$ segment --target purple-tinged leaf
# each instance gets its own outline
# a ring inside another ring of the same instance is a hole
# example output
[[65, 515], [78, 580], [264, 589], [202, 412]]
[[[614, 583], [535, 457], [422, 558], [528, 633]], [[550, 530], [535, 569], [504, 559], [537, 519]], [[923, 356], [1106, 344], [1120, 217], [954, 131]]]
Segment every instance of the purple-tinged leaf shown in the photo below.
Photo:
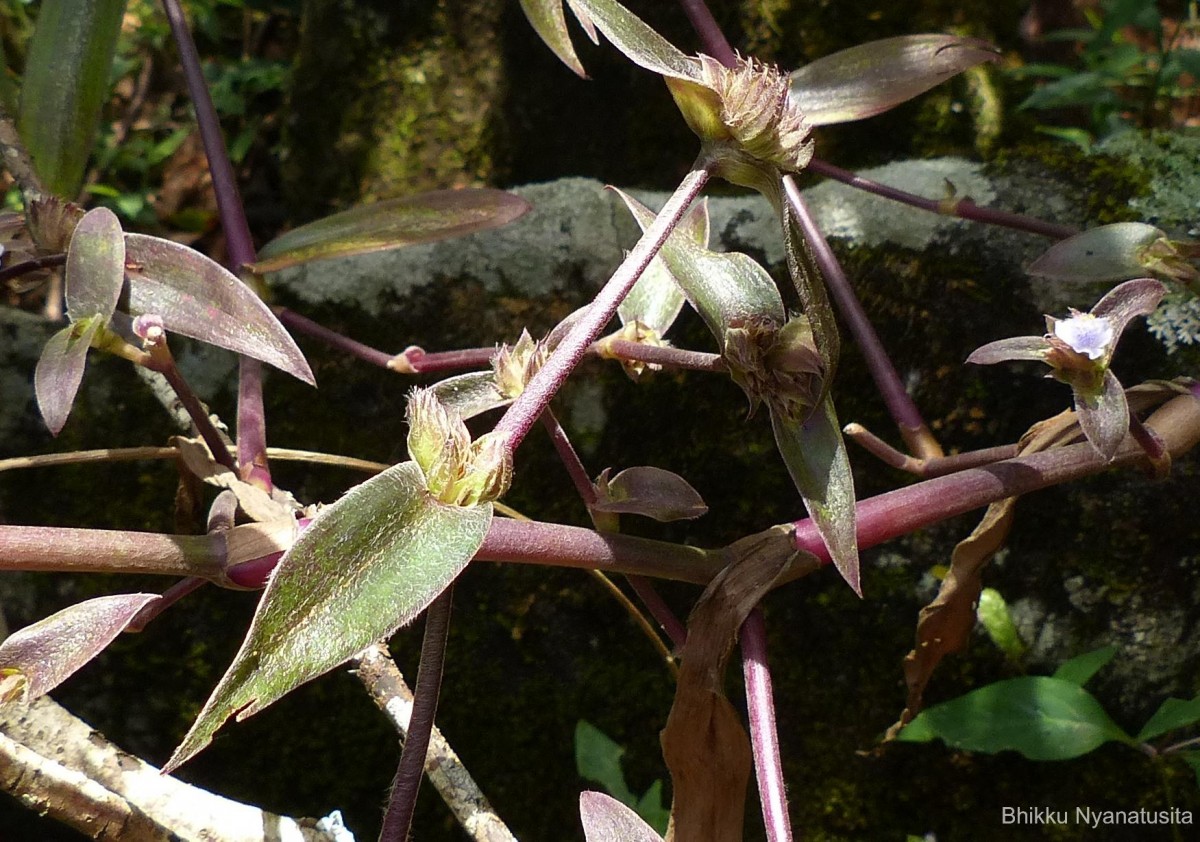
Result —
[[642, 515], [663, 522], [698, 518], [707, 512], [708, 508], [699, 494], [688, 482], [675, 473], [651, 466], [640, 466], [624, 470], [609, 480], [607, 468], [600, 474], [595, 485], [599, 500], [590, 507], [601, 512]]
[[878, 114], [929, 90], [944, 81], [978, 64], [999, 59], [999, 51], [982, 40], [937, 34], [922, 34], [882, 39], [855, 46], [816, 60], [791, 74], [790, 97], [800, 108], [809, 124], [817, 126], [859, 120]]
[[662, 842], [662, 837], [630, 808], [608, 795], [592, 791], [585, 791], [580, 794], [580, 815], [587, 842]]
[[16, 699], [28, 703], [54, 689], [111, 643], [129, 624], [142, 608], [160, 597], [155, 594], [122, 594], [91, 599], [68, 607], [44, 619], [19, 630], [0, 643], [0, 704]]
[[1159, 241], [1166, 242], [1166, 233], [1152, 225], [1136, 222], [1123, 222], [1093, 228], [1059, 242], [1046, 251], [1028, 267], [1029, 274], [1056, 280], [1079, 281], [1117, 281], [1146, 275], [1149, 270], [1143, 257], [1144, 251]]
[[[717, 253], [700, 246], [694, 237], [685, 232], [673, 231], [661, 249], [660, 255], [688, 300], [701, 316], [724, 350], [726, 331], [731, 327], [759, 320], [782, 325], [785, 320], [784, 307], [777, 288], [767, 272], [748, 255], [737, 253]], [[617, 190], [644, 232], [654, 222], [655, 214], [635, 199]]]
[[169, 240], [138, 234], [126, 234], [126, 271], [130, 281], [130, 309], [134, 315], [149, 313], [160, 316], [167, 330], [221, 347], [270, 364], [314, 386], [315, 379], [301, 351], [267, 306], [232, 273], [195, 250]]
[[526, 214], [532, 207], [529, 202], [517, 195], [494, 189], [460, 189], [435, 191], [356, 207], [295, 228], [270, 242], [259, 251], [258, 261], [248, 268], [259, 274], [271, 272], [312, 261], [387, 250], [459, 237], [508, 224]]
[[1014, 337], [995, 341], [984, 345], [972, 352], [965, 362], [984, 365], [998, 363], [1011, 360], [1029, 360], [1044, 361], [1049, 345], [1043, 337]]
[[800, 425], [772, 410], [771, 419], [778, 448], [811, 518], [828, 550], [835, 567], [858, 596], [862, 597], [856, 529], [855, 495], [851, 468], [832, 400], [827, 394], [822, 406]]
[[1074, 389], [1075, 408], [1081, 428], [1088, 440], [1097, 451], [1109, 461], [1113, 458], [1128, 432], [1129, 426], [1129, 411], [1123, 388], [1111, 371], [1105, 370], [1101, 393], [1093, 396], [1086, 395], [1078, 389]]
[[51, 337], [44, 348], [36, 366], [34, 376], [35, 396], [41, 413], [49, 430], [56, 435], [61, 431], [66, 422], [82, 379], [88, 350], [94, 337], [106, 321], [104, 317], [97, 315], [73, 323]]
[[587, 78], [587, 74], [580, 61], [571, 42], [561, 0], [519, 0], [522, 10], [531, 26], [541, 39], [563, 63], [580, 77]]
[[349, 491], [344, 497], [319, 512], [285, 555], [267, 585], [240, 651], [164, 770], [174, 769], [205, 747], [221, 724], [235, 713], [239, 722], [258, 712], [298, 686], [342, 664], [371, 643], [387, 637], [418, 615], [452, 582], [479, 549], [492, 518], [491, 504], [460, 507], [438, 503], [426, 489], [419, 467], [412, 461], [394, 466]]
[[65, 295], [68, 315], [73, 322], [89, 316], [100, 315], [106, 322], [115, 310], [124, 281], [125, 243], [120, 223], [115, 214], [106, 208], [95, 208], [85, 214], [76, 226], [68, 247], [65, 268]]
[[[618, 315], [623, 325], [635, 321], [655, 331], [659, 337], [664, 336], [674, 322], [686, 300], [679, 283], [675, 278], [661, 256], [656, 256], [618, 308]], [[706, 199], [701, 199], [687, 214], [676, 229], [679, 234], [692, 240], [701, 248], [707, 248], [709, 237], [709, 219]], [[627, 204], [631, 200], [624, 193], [613, 188]]]
[[613, 0], [570, 0], [569, 5], [584, 26], [593, 25], [621, 52], [638, 66], [663, 76], [698, 82], [701, 76], [699, 60], [684, 54], [627, 9]]
[[1167, 291], [1166, 285], [1156, 280], [1145, 277], [1120, 284], [1108, 292], [1089, 312], [1093, 317], [1106, 319], [1111, 323], [1114, 334], [1118, 339], [1130, 321], [1136, 317], [1150, 314], [1156, 309]]
[[433, 385], [431, 389], [441, 404], [449, 411], [458, 415], [463, 421], [488, 411], [508, 405], [512, 400], [501, 393], [496, 384], [496, 374], [492, 371], [469, 373], [448, 378]]

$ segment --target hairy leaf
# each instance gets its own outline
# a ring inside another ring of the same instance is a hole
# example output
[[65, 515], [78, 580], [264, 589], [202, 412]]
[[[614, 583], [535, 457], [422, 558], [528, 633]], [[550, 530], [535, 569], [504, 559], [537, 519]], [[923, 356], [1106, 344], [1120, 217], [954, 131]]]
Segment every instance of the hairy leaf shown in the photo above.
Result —
[[125, 255], [124, 237], [119, 221], [114, 213], [106, 208], [95, 208], [84, 215], [76, 226], [68, 248], [65, 269], [65, 294], [68, 316], [74, 321], [97, 314], [107, 321], [115, 310], [124, 281]]
[[[686, 300], [680, 284], [660, 255], [656, 256], [619, 306], [618, 315], [623, 325], [636, 321], [655, 331], [660, 337], [664, 336], [674, 322]], [[706, 198], [702, 198], [689, 211], [675, 230], [693, 241], [701, 248], [707, 248], [709, 236], [709, 218]], [[627, 205], [631, 198], [614, 188]]]
[[1072, 682], [1082, 687], [1102, 668], [1109, 663], [1118, 651], [1118, 646], [1111, 645], [1075, 657], [1060, 665], [1053, 675], [1054, 678]]
[[1189, 700], [1167, 698], [1146, 723], [1135, 738], [1139, 742], [1146, 742], [1173, 730], [1191, 726], [1200, 721], [1200, 696]]
[[526, 200], [514, 194], [494, 189], [463, 189], [434, 191], [353, 208], [298, 227], [273, 240], [260, 250], [258, 262], [250, 267], [256, 273], [267, 273], [312, 261], [380, 251], [459, 237], [508, 224], [527, 213], [532, 207]]
[[155, 594], [121, 594], [91, 599], [68, 607], [44, 619], [19, 630], [0, 643], [0, 704], [18, 698], [25, 704], [54, 689], [111, 643], [129, 624], [141, 609], [160, 597]]
[[899, 733], [900, 741], [924, 742], [939, 738], [954, 748], [989, 753], [1013, 750], [1032, 760], [1066, 760], [1086, 754], [1108, 741], [1132, 742], [1131, 738], [1115, 724], [1094, 697], [1076, 684], [1051, 677], [1038, 676], [1015, 678], [995, 683], [924, 711]]
[[637, 65], [663, 76], [695, 81], [701, 77], [698, 60], [684, 54], [627, 9], [613, 0], [570, 0], [571, 9], [585, 26], [590, 22], [621, 52]]
[[93, 339], [106, 320], [98, 315], [75, 322], [52, 336], [43, 349], [35, 368], [34, 379], [35, 394], [39, 409], [51, 434], [57, 435], [65, 425], [83, 376], [87, 353]]
[[587, 842], [662, 842], [662, 837], [648, 825], [631, 809], [612, 797], [598, 792], [586, 791], [580, 794], [580, 814]]
[[371, 643], [383, 639], [414, 618], [453, 581], [478, 550], [492, 517], [491, 504], [457, 507], [438, 503], [426, 490], [417, 464], [405, 461], [359, 485], [319, 513], [280, 562], [263, 595], [242, 647], [165, 769], [174, 769], [205, 747], [221, 724], [235, 713], [239, 722], [267, 707], [292, 689], [338, 666]]
[[687, 481], [675, 473], [651, 466], [639, 466], [624, 470], [609, 480], [607, 468], [597, 480], [598, 501], [591, 508], [603, 512], [639, 514], [662, 522], [698, 518], [707, 512], [708, 508], [699, 494]]
[[508, 405], [512, 400], [501, 393], [496, 384], [496, 377], [493, 371], [467, 373], [451, 377], [436, 383], [430, 387], [440, 402], [447, 410], [457, 414], [461, 419], [466, 420], [488, 411]]
[[857, 543], [855, 497], [852, 472], [832, 399], [827, 394], [821, 407], [802, 423], [793, 422], [772, 410], [771, 419], [777, 445], [795, 485], [838, 571], [857, 595], [862, 596]]
[[134, 315], [153, 314], [160, 315], [167, 330], [221, 347], [270, 364], [314, 386], [314, 377], [301, 351], [267, 306], [232, 273], [195, 250], [171, 241], [140, 234], [126, 234], [126, 269], [130, 282], [130, 308]]
[[1136, 222], [1124, 222], [1096, 227], [1058, 242], [1036, 259], [1028, 268], [1028, 274], [1058, 280], [1095, 281], [1115, 281], [1144, 276], [1148, 272], [1142, 257], [1143, 250], [1160, 240], [1166, 240], [1166, 233], [1152, 225]]
[[522, 10], [530, 24], [541, 39], [554, 53], [558, 58], [580, 77], [586, 79], [587, 75], [575, 51], [570, 38], [561, 0], [519, 0]]
[[807, 122], [815, 126], [859, 120], [876, 115], [929, 90], [944, 81], [979, 63], [999, 60], [999, 51], [982, 40], [942, 34], [919, 34], [882, 39], [854, 46], [819, 59], [793, 72], [790, 78], [790, 97], [801, 109]]
[[108, 94], [110, 72], [127, 0], [43, 0], [26, 60], [22, 84], [18, 129], [46, 191], [70, 199], [79, 193], [100, 115]]

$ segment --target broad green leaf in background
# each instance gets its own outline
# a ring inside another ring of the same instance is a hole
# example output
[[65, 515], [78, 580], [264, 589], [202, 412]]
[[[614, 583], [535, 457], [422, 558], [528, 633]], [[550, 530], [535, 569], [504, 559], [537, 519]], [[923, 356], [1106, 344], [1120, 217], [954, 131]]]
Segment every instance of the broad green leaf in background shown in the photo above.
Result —
[[826, 395], [821, 406], [801, 424], [788, 419], [772, 409], [771, 422], [779, 451], [810, 515], [828, 550], [836, 568], [855, 593], [862, 597], [856, 530], [855, 494], [851, 469], [840, 427], [831, 397]]
[[629, 807], [609, 796], [598, 792], [586, 791], [580, 794], [580, 816], [584, 831], [586, 842], [662, 842], [662, 837], [644, 821]]
[[601, 785], [610, 794], [624, 804], [633, 805], [637, 798], [628, 787], [621, 765], [621, 759], [625, 752], [624, 748], [595, 726], [584, 720], [578, 720], [574, 736], [575, 756], [577, 771], [585, 779]]
[[68, 607], [42, 620], [20, 629], [0, 643], [0, 704], [16, 699], [28, 703], [54, 689], [111, 643], [147, 604], [159, 598], [158, 594], [121, 594], [91, 599]]
[[[713, 252], [699, 245], [694, 237], [678, 232], [672, 232], [659, 254], [689, 301], [701, 316], [723, 350], [726, 331], [731, 327], [759, 319], [781, 325], [785, 322], [785, 313], [781, 297], [769, 274], [746, 254]], [[618, 190], [617, 191], [644, 232], [653, 224], [655, 214], [635, 199]]]
[[342, 664], [371, 643], [386, 638], [417, 615], [452, 582], [479, 549], [493, 516], [490, 503], [461, 508], [439, 503], [426, 491], [419, 467], [412, 461], [394, 466], [358, 486], [319, 513], [283, 558], [268, 584], [241, 649], [165, 769], [174, 769], [205, 747], [221, 724], [235, 713], [239, 722], [267, 707], [292, 689]]
[[1101, 669], [1109, 663], [1118, 651], [1118, 646], [1110, 645], [1075, 657], [1061, 664], [1052, 676], [1057, 679], [1064, 680], [1082, 687]]
[[578, 57], [572, 44], [562, 6], [563, 0], [520, 0], [520, 6], [528, 21], [540, 38], [554, 53], [558, 58], [580, 77], [587, 78], [587, 74]]
[[1173, 730], [1190, 726], [1200, 721], [1200, 696], [1189, 700], [1170, 698], [1166, 699], [1143, 727], [1135, 739], [1139, 742], [1146, 742]]
[[998, 50], [982, 40], [942, 34], [920, 34], [882, 39], [851, 47], [816, 60], [791, 73], [789, 95], [800, 107], [808, 123], [815, 126], [853, 121], [876, 115], [929, 90], [944, 81], [973, 66], [1000, 58]]
[[[618, 315], [623, 325], [635, 321], [655, 331], [659, 337], [664, 336], [675, 320], [686, 300], [680, 284], [660, 255], [656, 255], [650, 264], [618, 308]], [[707, 248], [709, 239], [709, 218], [706, 198], [702, 198], [687, 213], [675, 231], [692, 240], [701, 248]], [[629, 203], [629, 198], [617, 190], [623, 200]]]
[[1020, 662], [1025, 652], [1026, 647], [1013, 621], [1006, 602], [1001, 594], [993, 588], [985, 588], [981, 591], [976, 611], [977, 617], [992, 641], [1006, 656], [1016, 663]]
[[109, 76], [127, 0], [43, 0], [27, 57], [20, 99], [18, 129], [46, 191], [72, 200], [79, 192], [101, 112], [109, 91]]
[[1086, 754], [1109, 740], [1132, 744], [1132, 739], [1114, 723], [1095, 698], [1075, 683], [1052, 677], [1039, 676], [1014, 678], [988, 685], [951, 701], [926, 709], [902, 730], [897, 737], [900, 741], [925, 742], [940, 738], [953, 748], [988, 753], [1013, 750], [1032, 760], [1066, 760]]
[[354, 255], [449, 239], [505, 225], [526, 214], [531, 208], [530, 203], [517, 195], [494, 189], [463, 189], [434, 191], [356, 207], [295, 228], [270, 242], [259, 251], [258, 262], [247, 268], [259, 274], [276, 271], [311, 261]]
[[298, 347], [270, 310], [249, 287], [220, 265], [195, 250], [171, 241], [140, 234], [125, 234], [126, 270], [130, 284], [130, 308], [132, 315], [153, 314], [161, 316], [166, 330], [206, 342], [270, 364], [312, 385], [315, 381], [310, 368]]

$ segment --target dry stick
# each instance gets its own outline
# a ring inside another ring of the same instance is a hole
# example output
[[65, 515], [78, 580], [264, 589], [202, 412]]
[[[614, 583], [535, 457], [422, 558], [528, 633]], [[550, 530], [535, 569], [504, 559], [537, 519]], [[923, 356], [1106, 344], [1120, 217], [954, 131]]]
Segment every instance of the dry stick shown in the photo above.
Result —
[[[515, 842], [515, 838], [492, 807], [436, 725], [431, 732], [429, 753], [425, 769], [429, 779], [469, 836], [477, 842]], [[354, 673], [367, 689], [373, 701], [387, 716], [402, 737], [407, 734], [413, 707], [413, 694], [384, 646], [376, 643], [354, 658]]]
[[379, 838], [380, 842], [406, 842], [427, 757], [441, 683], [450, 618], [453, 588], [452, 584], [432, 602], [426, 611], [425, 629], [408, 732], [402, 751]]
[[788, 203], [812, 249], [814, 257], [827, 283], [828, 290], [856, 342], [860, 347], [873, 380], [883, 399], [907, 446], [920, 458], [940, 458], [943, 453], [907, 391], [838, 261], [829, 246], [792, 176], [782, 178]]

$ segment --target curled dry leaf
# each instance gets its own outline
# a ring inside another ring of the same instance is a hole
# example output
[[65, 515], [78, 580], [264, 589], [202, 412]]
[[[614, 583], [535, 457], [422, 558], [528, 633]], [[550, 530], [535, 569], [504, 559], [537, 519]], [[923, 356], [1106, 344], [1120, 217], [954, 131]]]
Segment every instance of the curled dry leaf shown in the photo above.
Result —
[[708, 508], [699, 494], [687, 481], [675, 473], [651, 466], [639, 466], [622, 471], [610, 479], [608, 468], [601, 473], [595, 484], [598, 500], [591, 508], [601, 512], [639, 514], [662, 522], [698, 518], [707, 512]]
[[687, 640], [682, 649], [679, 678], [674, 703], [661, 738], [664, 756], [672, 777], [674, 796], [671, 821], [674, 839], [690, 842], [734, 842], [742, 838], [745, 797], [752, 766], [751, 748], [740, 717], [723, 693], [725, 666], [740, 627], [751, 610], [797, 557], [789, 527], [778, 527], [735, 543], [728, 549], [733, 560], [708, 586], [689, 617]]
[[207, 484], [233, 492], [242, 511], [255, 522], [270, 522], [294, 517], [301, 507], [290, 493], [278, 488], [269, 493], [257, 486], [242, 480], [232, 471], [216, 462], [206, 444], [198, 438], [171, 437], [171, 444], [179, 450], [180, 458], [190, 472]]

